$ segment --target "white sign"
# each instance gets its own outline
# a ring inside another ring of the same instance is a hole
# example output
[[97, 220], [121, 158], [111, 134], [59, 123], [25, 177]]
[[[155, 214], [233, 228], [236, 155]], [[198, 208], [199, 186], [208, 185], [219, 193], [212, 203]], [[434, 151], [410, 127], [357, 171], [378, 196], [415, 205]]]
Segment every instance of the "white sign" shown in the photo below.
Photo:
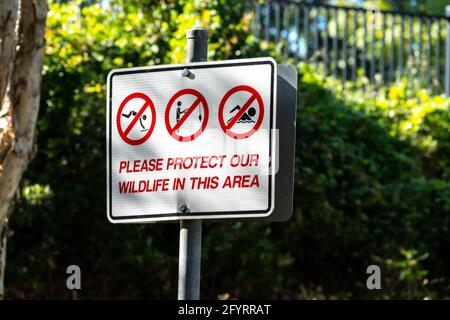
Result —
[[112, 223], [164, 221], [186, 219], [213, 219], [222, 218], [265, 217], [271, 214], [274, 207], [275, 167], [275, 102], [277, 66], [272, 58], [235, 60], [113, 70], [108, 74], [107, 125], [107, 217]]

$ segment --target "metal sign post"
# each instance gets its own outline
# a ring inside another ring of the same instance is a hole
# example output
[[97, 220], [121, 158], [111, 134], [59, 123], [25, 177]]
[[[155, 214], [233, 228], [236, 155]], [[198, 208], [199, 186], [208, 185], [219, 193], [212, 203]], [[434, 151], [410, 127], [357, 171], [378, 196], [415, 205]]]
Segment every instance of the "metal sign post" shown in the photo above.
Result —
[[170, 221], [180, 221], [178, 300], [199, 300], [200, 287], [202, 220], [231, 221], [239, 219], [266, 221], [287, 221], [292, 214], [297, 82], [297, 72], [294, 66], [279, 65], [269, 57], [207, 62], [208, 31], [204, 29], [194, 28], [186, 32], [186, 64], [151, 66], [110, 70], [107, 80], [106, 122], [107, 216], [111, 223], [162, 223]]
[[[178, 300], [198, 300], [200, 291], [201, 254], [202, 228], [202, 220], [180, 220], [180, 227], [179, 254], [178, 296]], [[186, 37], [187, 41], [186, 48], [186, 62], [199, 62], [207, 60], [208, 33], [206, 29], [196, 28], [186, 31]], [[181, 211], [190, 210], [186, 206], [182, 206]]]

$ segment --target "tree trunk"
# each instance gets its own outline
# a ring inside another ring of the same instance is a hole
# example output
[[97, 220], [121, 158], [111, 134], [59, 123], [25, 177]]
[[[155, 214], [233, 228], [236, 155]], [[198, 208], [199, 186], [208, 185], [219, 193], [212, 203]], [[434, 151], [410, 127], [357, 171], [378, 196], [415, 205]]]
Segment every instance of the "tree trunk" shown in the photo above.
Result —
[[39, 107], [41, 80], [41, 71], [44, 49], [45, 23], [47, 8], [46, 0], [1, 0], [0, 5], [0, 112], [0, 298], [4, 298], [4, 279], [6, 252], [6, 245], [8, 234], [8, 220], [14, 204], [14, 196], [18, 188], [24, 169], [33, 156], [35, 149], [35, 128]]

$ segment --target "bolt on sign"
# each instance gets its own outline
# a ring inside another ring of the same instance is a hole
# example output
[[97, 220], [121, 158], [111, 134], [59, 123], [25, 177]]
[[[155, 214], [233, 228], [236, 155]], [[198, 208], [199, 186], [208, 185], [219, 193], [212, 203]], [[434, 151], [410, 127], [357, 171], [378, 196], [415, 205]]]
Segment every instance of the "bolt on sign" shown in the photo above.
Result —
[[269, 216], [273, 212], [275, 199], [276, 101], [277, 65], [272, 58], [258, 58], [254, 59], [234, 60], [112, 70], [108, 76], [107, 125], [107, 208], [109, 220], [114, 223], [133, 222], [146, 222], [193, 219], [256, 218]]

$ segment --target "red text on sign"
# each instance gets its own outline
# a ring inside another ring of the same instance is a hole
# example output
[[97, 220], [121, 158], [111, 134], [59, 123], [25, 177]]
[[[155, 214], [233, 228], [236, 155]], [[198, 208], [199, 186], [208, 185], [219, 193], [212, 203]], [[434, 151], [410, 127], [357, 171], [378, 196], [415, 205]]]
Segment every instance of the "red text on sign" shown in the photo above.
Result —
[[215, 189], [218, 187], [219, 183], [219, 177], [215, 176], [211, 177], [192, 177], [190, 178], [191, 182], [191, 188], [192, 190], [201, 189]]
[[199, 169], [214, 168], [222, 168], [224, 163], [224, 159], [226, 158], [226, 155], [215, 155], [211, 156], [206, 156], [182, 157], [168, 158], [166, 170], [196, 169], [201, 168]]
[[137, 181], [133, 181], [119, 182], [119, 193], [141, 193], [146, 192], [169, 191], [169, 183], [170, 179], [166, 178], [167, 179], [144, 180]]
[[241, 166], [242, 167], [254, 166], [258, 166], [259, 154], [255, 154], [241, 155], [236, 154], [231, 157], [230, 162], [230, 166], [233, 167]]
[[157, 159], [142, 160], [126, 161], [120, 161], [119, 169], [119, 173], [123, 173], [121, 172], [127, 173], [142, 172], [161, 171], [163, 168], [163, 158], [159, 158]]
[[241, 175], [243, 176], [237, 175], [239, 176], [229, 176], [226, 178], [222, 188], [224, 189], [227, 188], [246, 188], [259, 187], [259, 180], [258, 175], [250, 176], [252, 175]]

